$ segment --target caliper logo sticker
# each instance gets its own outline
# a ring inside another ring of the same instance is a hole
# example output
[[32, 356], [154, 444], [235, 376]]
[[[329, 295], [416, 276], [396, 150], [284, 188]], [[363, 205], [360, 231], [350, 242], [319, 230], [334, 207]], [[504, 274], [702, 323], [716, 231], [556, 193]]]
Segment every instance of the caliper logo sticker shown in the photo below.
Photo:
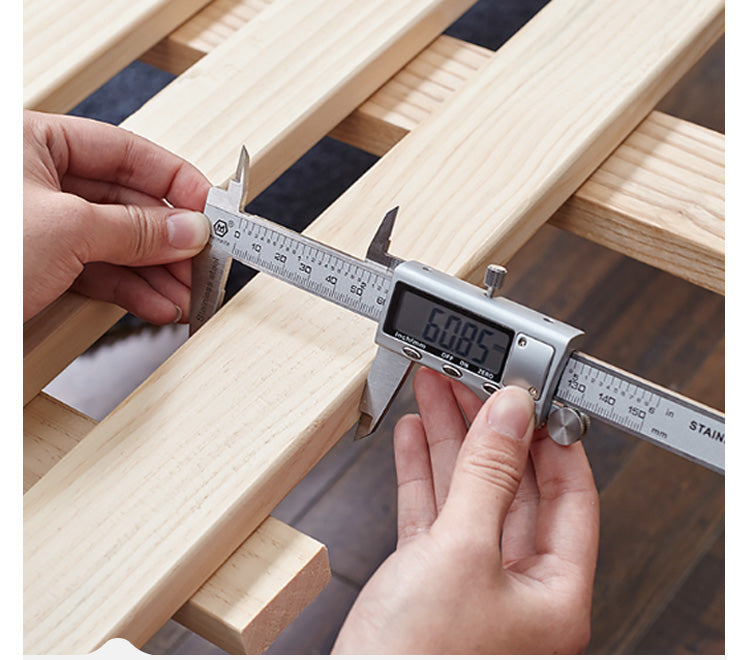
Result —
[[220, 219], [215, 222], [213, 227], [214, 229], [214, 233], [219, 237], [224, 237], [228, 231], [229, 228], [226, 221]]

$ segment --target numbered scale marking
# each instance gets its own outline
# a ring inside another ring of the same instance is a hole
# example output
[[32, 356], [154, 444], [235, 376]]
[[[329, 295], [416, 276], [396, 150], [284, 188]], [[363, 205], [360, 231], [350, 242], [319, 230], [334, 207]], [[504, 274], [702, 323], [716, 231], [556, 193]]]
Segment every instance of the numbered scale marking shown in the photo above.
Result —
[[240, 215], [209, 205], [205, 211], [213, 226], [213, 242], [224, 247], [231, 257], [250, 267], [269, 274], [376, 321], [382, 316], [391, 283], [391, 272], [385, 267], [376, 263], [364, 262], [258, 216]]
[[567, 363], [555, 396], [560, 402], [583, 411], [612, 425], [724, 474], [724, 422], [723, 415], [685, 397], [581, 353], [574, 353]]

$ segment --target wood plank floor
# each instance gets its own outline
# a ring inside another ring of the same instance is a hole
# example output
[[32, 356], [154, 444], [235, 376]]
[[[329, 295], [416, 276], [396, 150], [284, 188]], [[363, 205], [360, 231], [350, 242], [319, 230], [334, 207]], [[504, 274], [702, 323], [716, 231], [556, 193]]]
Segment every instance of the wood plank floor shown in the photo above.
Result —
[[[602, 498], [602, 532], [589, 653], [724, 653], [724, 480], [715, 474], [596, 423], [584, 441]], [[724, 298], [551, 227], [545, 227], [507, 264], [509, 271], [504, 295], [586, 330], [585, 351], [719, 408], [724, 406]], [[268, 650], [273, 654], [321, 654], [329, 651], [345, 615], [365, 581], [395, 547], [395, 476], [389, 428], [401, 413], [417, 410], [408, 385], [401, 393], [381, 432], [365, 442], [353, 443], [350, 431], [279, 506], [273, 514], [328, 545], [333, 581]], [[324, 196], [319, 195], [320, 178], [284, 177], [258, 202], [257, 213], [265, 204], [284, 206], [287, 215], [279, 220], [300, 229], [321, 210], [308, 201], [314, 197], [322, 208], [374, 161], [346, 147], [334, 147], [341, 154]], [[663, 111], [724, 131], [723, 45], [717, 44], [660, 106]], [[142, 649], [153, 654], [219, 654], [223, 651], [170, 621]], [[537, 10], [532, 3], [517, 2], [493, 17], [510, 35]], [[467, 39], [477, 32], [460, 24], [454, 33]], [[315, 150], [305, 158], [317, 158]]]

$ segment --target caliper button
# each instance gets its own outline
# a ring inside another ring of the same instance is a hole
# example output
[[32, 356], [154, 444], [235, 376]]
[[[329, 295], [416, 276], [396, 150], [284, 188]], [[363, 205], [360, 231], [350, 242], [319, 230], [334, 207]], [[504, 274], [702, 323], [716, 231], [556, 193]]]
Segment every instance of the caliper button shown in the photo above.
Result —
[[462, 378], [462, 372], [457, 368], [451, 365], [446, 364], [442, 366], [443, 372], [450, 376], [454, 378]]
[[422, 354], [417, 350], [408, 346], [403, 346], [402, 350], [405, 355], [411, 359], [416, 360], [421, 360]]

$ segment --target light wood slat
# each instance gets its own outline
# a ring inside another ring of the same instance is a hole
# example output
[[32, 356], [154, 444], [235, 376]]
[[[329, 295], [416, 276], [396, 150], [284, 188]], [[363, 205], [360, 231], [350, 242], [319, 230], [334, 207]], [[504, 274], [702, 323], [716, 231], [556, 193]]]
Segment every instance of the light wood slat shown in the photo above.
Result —
[[214, 0], [182, 25], [143, 54], [140, 59], [146, 63], [177, 75], [181, 74], [205, 55], [219, 45], [271, 4], [274, 0]]
[[[177, 612], [174, 619], [230, 653], [262, 653], [280, 633], [320, 592], [331, 579], [326, 548], [323, 544], [269, 516]], [[23, 487], [25, 492], [66, 455], [97, 424], [94, 420], [42, 392], [24, 410], [24, 450]]]
[[[25, 650], [87, 649], [112, 634], [142, 641], [142, 636], [239, 544], [240, 532], [259, 524], [284, 495], [354, 421], [364, 378], [373, 352], [371, 323], [270, 278], [260, 277], [247, 286], [25, 496]], [[714, 0], [606, 2], [555, 0], [510, 40], [474, 79], [384, 157], [311, 226], [310, 235], [362, 255], [384, 210], [401, 203], [402, 216], [393, 246], [394, 252], [462, 276], [476, 274], [489, 256], [508, 258], [565, 200], [644, 117], [656, 101], [723, 31], [723, 3]], [[211, 128], [200, 121], [194, 126], [178, 109], [188, 101], [179, 89], [171, 112], [164, 96], [152, 109], [170, 114], [188, 146], [197, 144], [191, 136]], [[236, 99], [228, 94], [221, 125], [232, 124]], [[264, 159], [258, 159], [250, 175], [261, 176]], [[273, 29], [267, 29], [265, 47], [276, 42]], [[56, 529], [66, 528], [64, 554]], [[220, 158], [206, 152], [208, 171]], [[259, 18], [273, 16], [275, 4]]]
[[652, 112], [637, 129], [561, 208], [551, 219], [553, 224], [723, 295], [725, 283], [725, 252], [724, 135], [657, 112]]
[[[488, 61], [493, 51], [442, 34], [381, 88], [333, 129], [332, 136], [377, 155], [383, 155], [399, 140], [426, 118], [453, 92], [465, 83], [467, 79]], [[144, 54], [140, 59], [175, 75], [180, 75], [271, 4], [274, 0], [215, 0]]]
[[206, 4], [210, 0], [107, 0], [24, 0], [24, 84], [23, 97], [24, 107], [51, 112], [66, 112]]
[[[472, 4], [469, 0], [319, 0], [304, 3], [280, 0], [150, 101], [124, 124], [194, 161], [213, 180], [224, 180], [236, 165], [239, 145], [245, 142], [254, 154], [254, 188], [256, 192], [298, 157]], [[129, 515], [127, 506], [107, 518], [125, 525], [107, 537], [123, 541], [123, 530], [137, 520], [141, 532], [155, 541], [168, 533], [169, 543], [128, 552], [125, 543], [112, 552], [86, 554], [114, 564], [91, 573], [81, 562], [73, 572], [64, 571], [87, 593], [93, 590], [107, 597], [78, 600], [77, 592], [56, 581], [54, 589], [40, 589], [50, 573], [33, 569], [31, 555], [45, 555], [51, 527], [35, 527], [45, 515], [36, 507], [50, 494], [63, 509], [65, 498], [54, 475], [76, 461], [70, 459], [89, 443], [85, 440], [26, 494], [27, 570], [26, 650], [90, 651], [112, 636], [124, 637], [140, 646], [260, 523], [255, 505], [265, 508], [269, 501], [259, 497], [252, 507], [235, 507], [237, 482], [219, 476], [210, 487], [184, 484], [172, 500], [144, 494], [150, 479], [137, 468], [129, 474], [142, 485], [128, 493], [147, 507], [146, 500], [170, 506], [182, 502], [174, 518], [167, 522], [158, 515]], [[174, 473], [161, 452], [142, 454], [140, 444], [160, 437], [168, 447], [167, 437], [147, 433], [124, 452], [142, 468], [156, 459], [164, 468], [149, 473], [165, 485], [187, 477], [180, 468]], [[96, 509], [109, 488], [103, 484], [117, 469], [115, 461], [93, 479], [73, 468], [85, 490], [103, 491], [82, 496]], [[239, 436], [232, 434], [220, 441], [210, 443], [210, 453], [221, 462], [232, 457], [231, 445]], [[239, 475], [248, 464], [265, 465], [262, 453], [244, 455], [236, 467]], [[276, 484], [289, 490], [302, 474], [293, 470]], [[81, 547], [91, 549], [103, 528], [97, 524]], [[318, 428], [336, 438], [345, 430], [336, 423], [329, 429], [322, 421]], [[171, 395], [154, 399], [163, 411], [170, 410]], [[221, 519], [227, 509], [240, 515], [240, 520]], [[312, 446], [315, 461], [322, 455], [322, 448]], [[198, 538], [215, 549], [206, 554]], [[59, 598], [75, 600], [75, 607], [62, 604]], [[185, 520], [192, 521], [182, 533], [178, 530]], [[165, 572], [163, 562], [176, 562]], [[314, 461], [298, 465], [306, 470]], [[259, 487], [264, 479], [249, 482]], [[208, 467], [201, 479], [213, 473]]]
[[229, 558], [175, 614], [174, 619], [230, 653], [262, 653], [330, 581], [331, 575], [326, 546], [276, 519], [269, 516]]
[[69, 452], [73, 449], [84, 436], [95, 427], [96, 421], [42, 392], [23, 410], [23, 491], [26, 492]]
[[[721, 294], [724, 290], [724, 136], [655, 111], [590, 179], [550, 220], [553, 224]], [[493, 51], [442, 35], [331, 131], [331, 136], [377, 155], [383, 155], [470, 79], [489, 59]], [[242, 20], [258, 12], [272, 0], [248, 0], [227, 5], [226, 0], [217, 0], [160, 43], [158, 48], [183, 53], [180, 60], [153, 62], [178, 75], [237, 29]]]
[[444, 35], [441, 35], [397, 74], [331, 131], [331, 136], [377, 155], [383, 155], [396, 143], [432, 114], [457, 90], [464, 86], [491, 58], [494, 52], [488, 49]]

